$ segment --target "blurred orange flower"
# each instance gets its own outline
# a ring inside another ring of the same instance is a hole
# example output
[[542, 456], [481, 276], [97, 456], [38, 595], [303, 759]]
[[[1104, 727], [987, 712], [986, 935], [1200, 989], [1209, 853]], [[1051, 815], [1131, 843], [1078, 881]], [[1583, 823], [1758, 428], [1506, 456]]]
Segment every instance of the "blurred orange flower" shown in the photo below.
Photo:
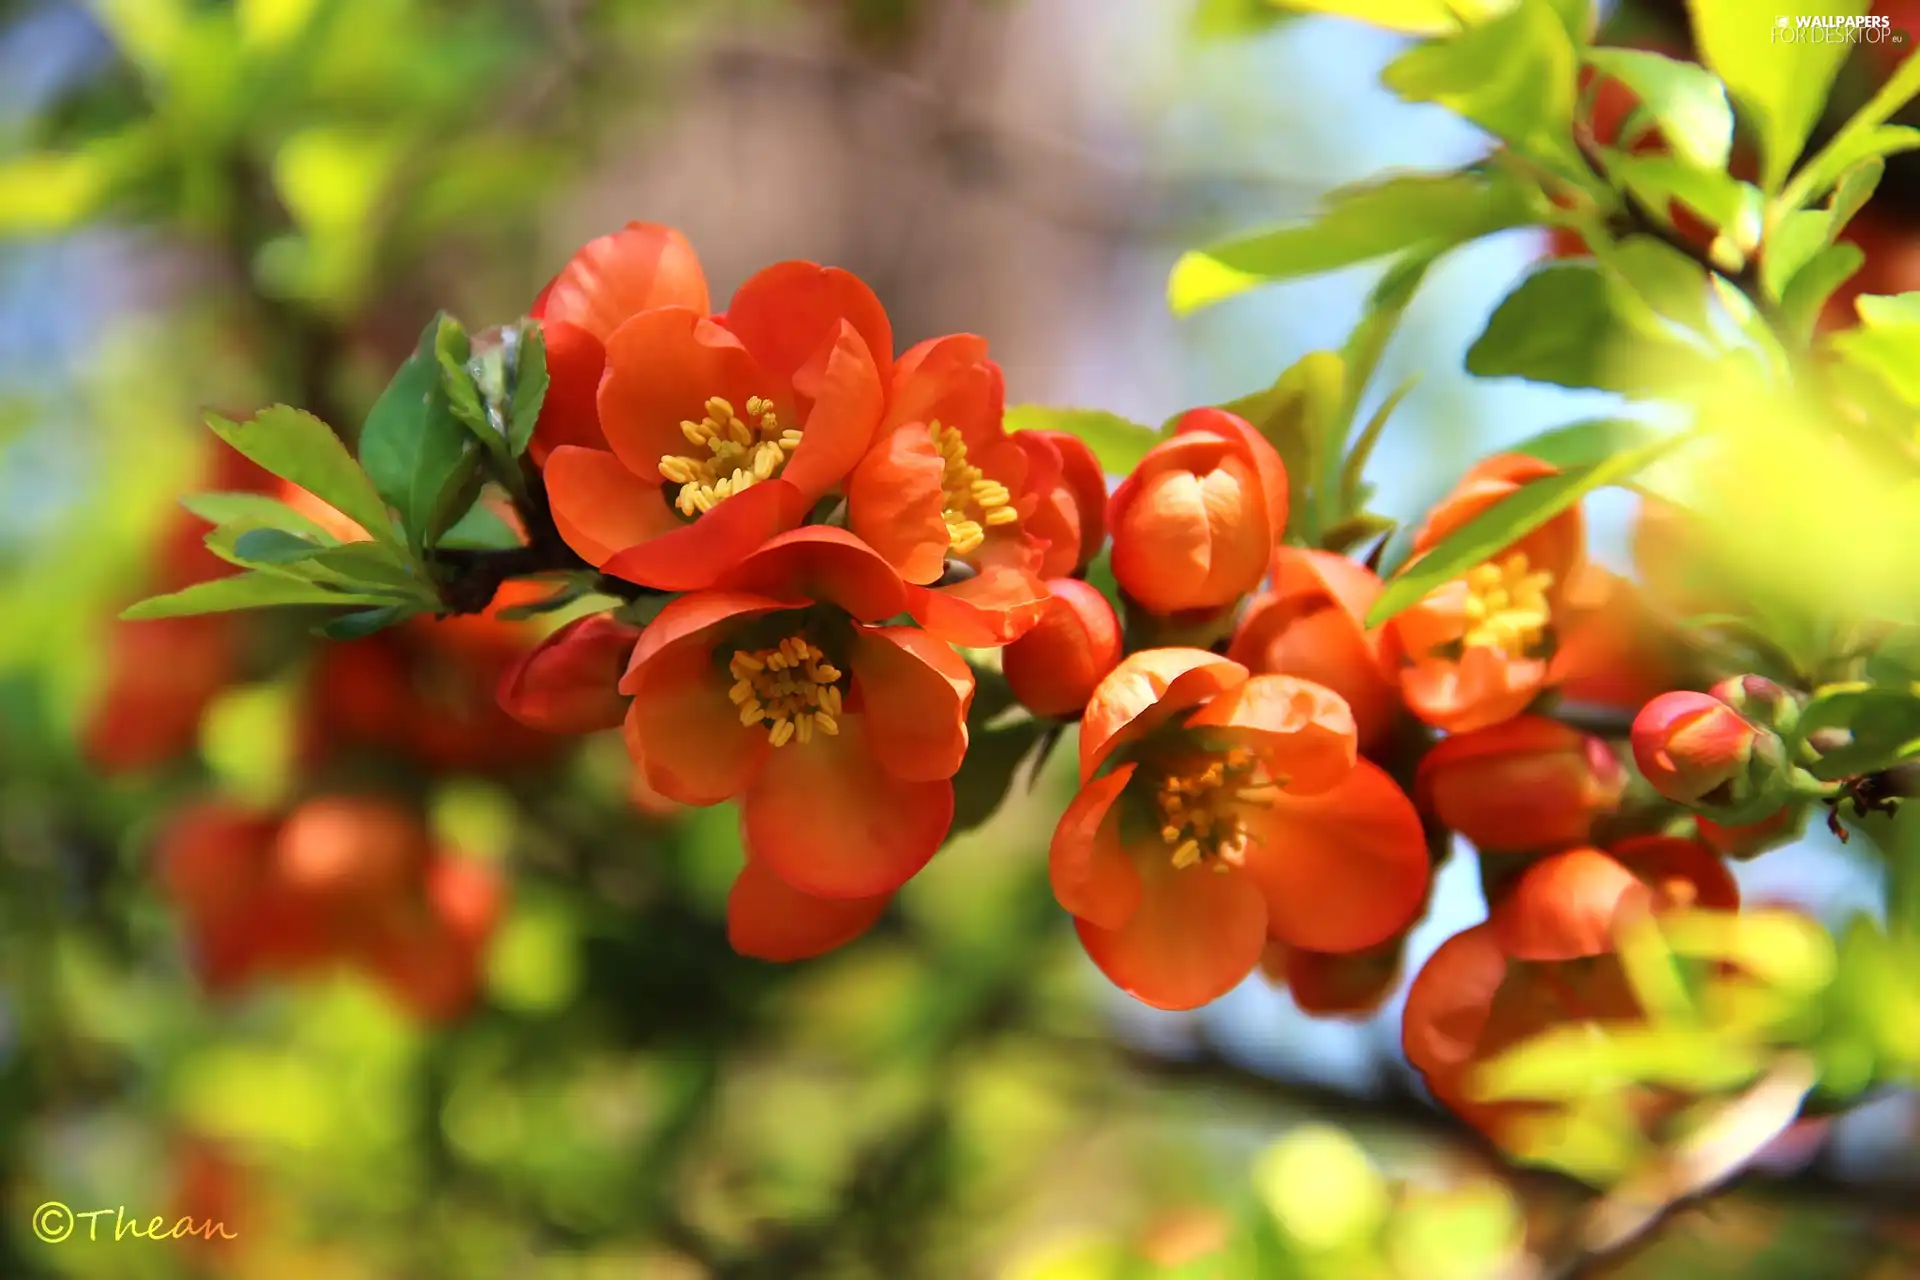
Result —
[[1416, 795], [1422, 808], [1488, 854], [1547, 851], [1585, 842], [1595, 820], [1615, 810], [1628, 782], [1627, 771], [1602, 740], [1546, 717], [1522, 716], [1479, 730], [1449, 736], [1433, 746], [1422, 759], [1416, 779]]

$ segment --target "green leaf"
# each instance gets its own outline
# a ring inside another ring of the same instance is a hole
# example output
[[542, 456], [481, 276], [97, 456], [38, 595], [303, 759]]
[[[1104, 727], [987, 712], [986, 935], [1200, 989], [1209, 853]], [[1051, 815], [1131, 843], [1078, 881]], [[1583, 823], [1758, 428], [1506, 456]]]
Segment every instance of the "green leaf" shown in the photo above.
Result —
[[1711, 1028], [1669, 1024], [1653, 1027], [1614, 1025], [1596, 1028], [1582, 1022], [1558, 1026], [1501, 1054], [1475, 1072], [1475, 1100], [1486, 1102], [1517, 1100], [1568, 1101], [1631, 1083], [1677, 1088], [1692, 1093], [1717, 1092], [1746, 1085], [1764, 1069], [1765, 1059], [1760, 1047]]
[[370, 412], [359, 439], [359, 457], [383, 498], [399, 512], [410, 546], [416, 554], [430, 546], [467, 511], [482, 484], [479, 443], [454, 414], [443, 380], [438, 354], [441, 329], [447, 318], [442, 314], [426, 325], [414, 354], [402, 366]]
[[1693, 348], [1632, 317], [1637, 300], [1593, 263], [1565, 263], [1539, 268], [1505, 298], [1467, 354], [1466, 369], [1478, 377], [1513, 377], [1577, 388], [1595, 388], [1630, 395], [1658, 395], [1671, 390], [1675, 376], [1693, 368], [1699, 357]]
[[1862, 294], [1856, 300], [1856, 307], [1862, 323], [1868, 327], [1875, 328], [1920, 325], [1920, 292], [1910, 292], [1897, 295], [1880, 295]]
[[1920, 325], [1863, 326], [1835, 333], [1828, 340], [1829, 347], [1848, 363], [1873, 376], [1910, 405], [1920, 405]]
[[1067, 432], [1085, 441], [1109, 475], [1127, 474], [1163, 436], [1151, 428], [1102, 410], [1063, 408], [1020, 404], [1006, 409], [1004, 420], [1007, 431], [1044, 430]]
[[1795, 722], [1789, 759], [1798, 759], [1800, 748], [1812, 734], [1825, 729], [1845, 729], [1851, 734], [1851, 742], [1820, 754], [1818, 762], [1807, 766], [1809, 772], [1822, 781], [1833, 781], [1889, 767], [1920, 752], [1920, 692], [1913, 688], [1869, 686], [1830, 690], [1816, 694]]
[[284, 502], [262, 494], [239, 492], [217, 492], [190, 495], [180, 500], [184, 508], [210, 524], [282, 529], [313, 542], [328, 545], [337, 540], [319, 525]]
[[1818, 192], [1850, 168], [1861, 163], [1920, 148], [1920, 130], [1908, 125], [1881, 124], [1836, 141], [1836, 145], [1823, 152], [1814, 171], [1810, 190]]
[[1793, 212], [1780, 219], [1768, 237], [1765, 253], [1759, 263], [1762, 287], [1767, 295], [1776, 300], [1781, 299], [1795, 276], [1831, 242], [1836, 229], [1832, 213], [1826, 210], [1804, 210]]
[[1661, 133], [1679, 156], [1700, 167], [1724, 169], [1732, 146], [1733, 114], [1721, 81], [1700, 66], [1644, 50], [1596, 47], [1587, 52], [1586, 61], [1602, 74], [1620, 82], [1640, 101], [1639, 109], [1657, 124]]
[[1736, 105], [1756, 127], [1761, 153], [1762, 186], [1770, 193], [1780, 190], [1817, 121], [1849, 46], [1845, 43], [1779, 39], [1773, 17], [1791, 22], [1803, 16], [1859, 16], [1867, 10], [1867, 0], [1778, 0], [1770, 7], [1757, 10], [1750, 0], [1688, 0], [1694, 38], [1706, 64], [1724, 82]]
[[1390, 418], [1418, 382], [1416, 378], [1410, 377], [1383, 400], [1353, 443], [1342, 468], [1339, 490], [1345, 508], [1337, 518], [1344, 518], [1360, 501], [1365, 470], [1372, 454]]
[[1196, 38], [1205, 40], [1242, 38], [1259, 34], [1294, 16], [1278, 7], [1274, 0], [1198, 0], [1189, 19], [1189, 29]]
[[1176, 314], [1187, 314], [1268, 282], [1329, 272], [1418, 247], [1430, 256], [1443, 249], [1536, 220], [1529, 192], [1503, 170], [1491, 172], [1462, 171], [1448, 174], [1401, 175], [1332, 192], [1316, 219], [1248, 234], [1181, 255], [1169, 280], [1169, 303]]
[[1831, 296], [1865, 264], [1865, 253], [1858, 245], [1842, 242], [1825, 246], [1794, 275], [1781, 300], [1778, 310], [1779, 326], [1787, 337], [1801, 343], [1810, 339]]
[[1616, 176], [1652, 215], [1671, 224], [1671, 205], [1676, 201], [1706, 221], [1716, 231], [1725, 232], [1743, 253], [1750, 252], [1760, 240], [1765, 201], [1758, 189], [1731, 176], [1723, 170], [1702, 168], [1674, 156], [1654, 155], [1638, 156], [1615, 150], [1602, 151], [1608, 172]]
[[1415, 251], [1404, 255], [1388, 267], [1369, 295], [1361, 317], [1343, 347], [1345, 393], [1339, 426], [1344, 432], [1353, 421], [1386, 348], [1418, 290], [1439, 254]]
[[419, 611], [404, 605], [391, 605], [384, 607], [358, 611], [335, 618], [315, 628], [316, 634], [333, 641], [349, 641], [358, 640], [417, 615]]
[[257, 570], [193, 585], [178, 592], [146, 599], [125, 610], [119, 617], [129, 620], [142, 620], [290, 605], [389, 605], [391, 597], [340, 590], [319, 583], [268, 570]]
[[365, 528], [373, 537], [392, 543], [395, 539], [392, 523], [380, 494], [331, 429], [309, 413], [283, 405], [274, 405], [245, 422], [234, 423], [210, 414], [207, 421], [214, 433], [245, 456], [273, 474], [308, 490]]
[[517, 459], [525, 452], [534, 432], [549, 385], [543, 329], [537, 322], [525, 321], [517, 329], [508, 331], [515, 334], [511, 367], [511, 410], [509, 418], [508, 438], [511, 455]]
[[1561, 15], [1542, 0], [1519, 0], [1502, 15], [1449, 39], [1421, 44], [1395, 60], [1383, 71], [1382, 82], [1406, 101], [1440, 104], [1509, 144], [1515, 152], [1578, 182], [1586, 179], [1586, 167], [1573, 141], [1578, 53]]
[[1711, 293], [1705, 266], [1672, 246], [1650, 235], [1633, 235], [1603, 250], [1601, 260], [1604, 267], [1615, 272], [1652, 313], [1702, 335], [1712, 332], [1709, 307]]
[[[1350, 18], [1378, 27], [1410, 35], [1431, 36], [1447, 34], [1458, 29], [1462, 21], [1454, 14], [1455, 6], [1444, 0], [1270, 0], [1275, 6], [1296, 12]], [[1476, 5], [1462, 3], [1458, 8], [1471, 11]]]
[[1657, 429], [1643, 422], [1617, 418], [1603, 418], [1579, 421], [1553, 428], [1508, 447], [1505, 451], [1530, 456], [1554, 465], [1564, 471], [1593, 465], [1619, 454], [1645, 447], [1659, 437]]
[[1445, 583], [1496, 557], [1500, 552], [1597, 489], [1622, 482], [1684, 439], [1675, 434], [1587, 466], [1531, 481], [1461, 525], [1387, 584], [1367, 616], [1368, 627], [1382, 624]]
[[520, 536], [488, 503], [476, 502], [440, 539], [437, 545], [446, 548], [486, 550], [509, 549], [523, 544]]
[[314, 555], [323, 549], [321, 545], [282, 529], [267, 527], [256, 527], [241, 532], [233, 544], [234, 553], [242, 560], [253, 564], [280, 565], [302, 560]]
[[457, 419], [487, 445], [489, 435], [497, 437], [488, 424], [480, 390], [468, 365], [471, 349], [470, 341], [463, 326], [450, 316], [441, 315], [434, 341], [434, 353], [439, 369], [441, 382], [451, 410]]

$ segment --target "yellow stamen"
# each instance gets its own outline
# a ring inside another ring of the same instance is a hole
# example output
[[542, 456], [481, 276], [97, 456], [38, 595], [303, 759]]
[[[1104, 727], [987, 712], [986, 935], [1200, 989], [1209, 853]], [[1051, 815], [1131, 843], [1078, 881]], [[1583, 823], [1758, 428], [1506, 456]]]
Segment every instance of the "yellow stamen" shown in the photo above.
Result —
[[825, 652], [800, 635], [792, 635], [770, 648], [751, 651], [735, 650], [728, 668], [736, 682], [729, 690], [729, 699], [739, 706], [742, 725], [768, 724], [769, 740], [776, 748], [796, 739], [803, 745], [812, 741], [814, 734], [838, 735], [844, 673], [827, 659]]
[[1018, 522], [1018, 513], [1011, 504], [1012, 495], [1003, 484], [989, 479], [969, 460], [967, 447], [960, 432], [952, 427], [943, 427], [936, 421], [930, 426], [930, 433], [943, 461], [943, 515], [948, 529], [950, 554], [963, 557], [978, 549], [984, 542], [987, 528], [1008, 526]]
[[1497, 562], [1489, 561], [1471, 570], [1463, 579], [1469, 592], [1465, 611], [1469, 626], [1462, 638], [1463, 646], [1489, 648], [1508, 658], [1524, 657], [1539, 646], [1552, 617], [1545, 593], [1554, 583], [1554, 575], [1546, 570], [1533, 571], [1525, 553], [1516, 551]]
[[1176, 869], [1207, 862], [1222, 871], [1241, 858], [1250, 837], [1243, 811], [1246, 806], [1270, 807], [1278, 789], [1249, 751], [1237, 747], [1202, 764], [1169, 769], [1158, 780], [1153, 800], [1160, 820], [1158, 831]]
[[693, 456], [669, 455], [662, 457], [658, 466], [664, 479], [681, 487], [674, 503], [681, 514], [690, 518], [712, 509], [718, 503], [780, 473], [802, 439], [799, 429], [782, 429], [771, 401], [755, 396], [747, 401], [745, 419], [737, 414], [731, 402], [717, 395], [705, 403], [707, 416], [700, 421], [683, 420], [680, 431], [696, 452]]

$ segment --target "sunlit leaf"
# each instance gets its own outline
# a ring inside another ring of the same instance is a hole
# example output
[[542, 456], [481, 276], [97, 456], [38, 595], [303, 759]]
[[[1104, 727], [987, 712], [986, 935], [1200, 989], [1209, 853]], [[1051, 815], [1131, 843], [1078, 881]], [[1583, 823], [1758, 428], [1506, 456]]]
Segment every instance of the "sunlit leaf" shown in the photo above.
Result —
[[270, 472], [306, 489], [354, 520], [376, 538], [394, 541], [392, 524], [380, 494], [331, 429], [309, 413], [283, 405], [275, 405], [245, 422], [234, 423], [210, 414], [208, 422], [213, 431], [234, 448]]
[[171, 594], [149, 598], [132, 606], [119, 615], [126, 620], [139, 620], [287, 605], [391, 605], [391, 596], [343, 591], [314, 582], [263, 569], [193, 585]]
[[1609, 390], [1629, 395], [1665, 395], [1699, 358], [1694, 348], [1639, 319], [1624, 286], [1590, 262], [1552, 265], [1537, 270], [1504, 299], [1466, 356], [1467, 371], [1479, 377], [1516, 377], [1570, 387]]
[[1061, 431], [1077, 436], [1088, 444], [1106, 472], [1111, 475], [1123, 475], [1129, 472], [1162, 437], [1151, 428], [1106, 411], [1017, 404], [1006, 409], [1004, 421], [1007, 431], [1038, 430]]
[[1661, 134], [1680, 157], [1703, 167], [1722, 168], [1726, 163], [1732, 144], [1733, 114], [1720, 80], [1697, 64], [1669, 58], [1657, 52], [1620, 48], [1595, 48], [1588, 51], [1585, 60], [1604, 75], [1620, 82], [1635, 95], [1640, 109], [1658, 125]]

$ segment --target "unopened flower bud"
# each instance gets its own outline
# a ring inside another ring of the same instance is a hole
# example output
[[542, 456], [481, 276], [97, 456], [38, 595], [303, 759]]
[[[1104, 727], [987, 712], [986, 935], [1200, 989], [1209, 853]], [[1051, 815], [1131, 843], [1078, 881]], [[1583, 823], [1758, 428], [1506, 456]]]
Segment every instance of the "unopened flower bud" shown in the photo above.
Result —
[[628, 700], [617, 688], [640, 632], [606, 614], [594, 614], [567, 624], [504, 673], [497, 695], [501, 707], [523, 725], [552, 734], [579, 734], [618, 727], [625, 716]]
[[1421, 762], [1415, 787], [1422, 807], [1484, 852], [1503, 853], [1551, 850], [1588, 841], [1595, 820], [1615, 810], [1627, 785], [1627, 772], [1602, 740], [1545, 717], [1521, 716], [1488, 728], [1451, 736], [1436, 744]]
[[1120, 626], [1112, 606], [1098, 590], [1079, 579], [1057, 579], [1047, 583], [1052, 595], [1038, 625], [1002, 651], [1003, 672], [1014, 694], [1037, 717], [1069, 717], [1079, 715], [1102, 678], [1117, 665], [1123, 653]]
[[1797, 700], [1791, 692], [1772, 680], [1754, 673], [1725, 678], [1712, 686], [1707, 692], [1756, 723], [1777, 728], [1797, 709]]
[[1762, 756], [1778, 760], [1780, 753], [1779, 739], [1715, 696], [1693, 691], [1677, 691], [1663, 694], [1647, 703], [1636, 717], [1630, 732], [1635, 761], [1657, 793], [1680, 804], [1717, 803], [1738, 798], [1758, 749]]

